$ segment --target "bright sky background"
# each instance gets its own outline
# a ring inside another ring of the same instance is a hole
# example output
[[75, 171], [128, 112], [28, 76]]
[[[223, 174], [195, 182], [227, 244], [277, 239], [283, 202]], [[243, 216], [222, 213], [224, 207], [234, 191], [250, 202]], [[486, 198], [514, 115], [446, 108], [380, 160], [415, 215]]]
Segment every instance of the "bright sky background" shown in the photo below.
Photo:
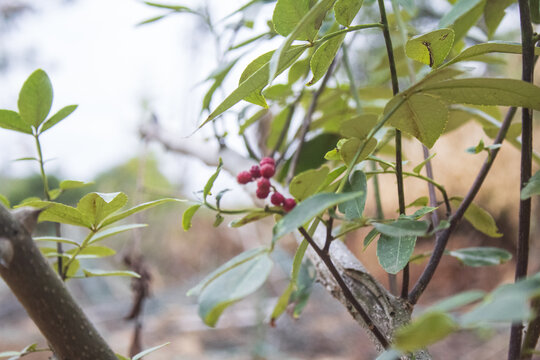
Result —
[[[0, 108], [16, 110], [18, 93], [25, 79], [35, 68], [43, 68], [48, 74], [54, 87], [53, 113], [64, 106], [79, 103], [79, 108], [63, 122], [43, 136], [43, 150], [46, 157], [56, 159], [47, 164], [49, 173], [59, 170], [65, 177], [89, 181], [96, 173], [123, 161], [133, 155], [139, 146], [137, 129], [145, 115], [144, 102], [157, 113], [161, 122], [170, 129], [186, 135], [192, 132], [200, 118], [200, 93], [206, 90], [207, 85], [195, 87], [196, 83], [204, 79], [215, 65], [214, 44], [193, 37], [199, 23], [194, 16], [187, 14], [174, 15], [153, 24], [137, 27], [137, 23], [153, 16], [163, 14], [166, 10], [151, 8], [136, 0], [79, 0], [63, 6], [59, 1], [50, 0], [36, 3], [37, 11], [28, 13], [17, 19], [10, 32], [0, 38], [2, 48], [24, 60], [12, 63], [6, 74], [0, 74]], [[36, 156], [33, 138], [2, 129], [0, 133], [0, 173], [21, 174], [35, 168], [35, 163], [11, 161], [19, 157]], [[238, 0], [212, 1], [216, 14], [225, 14], [244, 2]], [[201, 0], [181, 1], [182, 5], [197, 7]]]

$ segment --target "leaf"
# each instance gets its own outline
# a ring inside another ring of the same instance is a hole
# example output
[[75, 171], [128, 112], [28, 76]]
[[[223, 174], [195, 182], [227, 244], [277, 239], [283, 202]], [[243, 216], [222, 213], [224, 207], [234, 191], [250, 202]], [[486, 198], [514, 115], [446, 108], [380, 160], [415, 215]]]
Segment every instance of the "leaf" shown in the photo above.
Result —
[[211, 74], [209, 78], [214, 79], [214, 81], [210, 88], [204, 96], [202, 105], [202, 109], [210, 109], [210, 104], [214, 93], [221, 85], [226, 77], [237, 62], [241, 58], [237, 58], [222, 66], [221, 65], [215, 73]]
[[275, 243], [278, 239], [302, 226], [314, 217], [331, 207], [363, 195], [363, 192], [356, 192], [352, 193], [339, 194], [331, 193], [320, 193], [312, 196], [301, 202], [291, 211], [280, 220], [276, 224], [273, 228], [273, 243]]
[[44, 236], [42, 237], [34, 237], [33, 240], [36, 241], [55, 242], [65, 243], [79, 247], [80, 246], [78, 242], [74, 240], [69, 239], [60, 237]]
[[529, 180], [526, 185], [525, 185], [521, 191], [521, 195], [520, 196], [521, 200], [525, 200], [535, 195], [540, 195], [540, 171], [537, 171]]
[[299, 202], [300, 202], [312, 195], [316, 193], [325, 181], [329, 173], [329, 169], [326, 165], [318, 169], [313, 169], [305, 171], [295, 176], [291, 181], [289, 186], [289, 190], [292, 196]]
[[505, 9], [510, 5], [516, 1], [514, 0], [490, 0], [489, 5], [484, 7], [484, 21], [486, 25], [488, 37], [491, 38], [494, 34], [504, 16], [506, 15]]
[[39, 131], [41, 133], [42, 133], [54, 126], [71, 114], [71, 113], [77, 109], [78, 105], [70, 105], [65, 107], [60, 110], [45, 122]]
[[[364, 142], [356, 138], [351, 138], [344, 142], [340, 150], [340, 154], [342, 159], [348, 166], [353, 165], [352, 162], [357, 152], [360, 148]], [[374, 138], [370, 138], [367, 143], [357, 159], [356, 164], [366, 159], [375, 149], [377, 145], [377, 140]]]
[[115, 353], [116, 356], [118, 360], [131, 360], [131, 359], [121, 355], [122, 354]]
[[363, 0], [338, 0], [334, 6], [334, 12], [336, 20], [338, 23], [346, 27], [349, 27], [353, 20], [356, 15], [360, 9], [363, 3]]
[[363, 141], [366, 138], [370, 131], [376, 124], [378, 120], [378, 115], [374, 114], [363, 114], [358, 116], [357, 116], [352, 119], [344, 121], [340, 126], [340, 134], [344, 137], [348, 138], [355, 137]]
[[106, 226], [116, 222], [138, 212], [169, 202], [182, 202], [186, 200], [175, 199], [173, 198], [166, 198], [144, 203], [118, 213], [112, 214], [105, 218], [99, 228], [103, 228]]
[[257, 221], [263, 218], [273, 215], [273, 213], [272, 212], [268, 212], [264, 210], [256, 210], [258, 211], [253, 211], [247, 214], [243, 217], [239, 219], [233, 221], [228, 225], [234, 228], [240, 227], [252, 222]]
[[261, 109], [258, 111], [252, 116], [246, 120], [240, 125], [238, 133], [239, 135], [243, 135], [246, 129], [253, 124], [261, 119], [262, 119], [269, 113], [269, 109]]
[[381, 223], [373, 222], [372, 224], [377, 231], [388, 236], [398, 237], [403, 236], [425, 236], [430, 225], [425, 221], [419, 221], [403, 218], [401, 218], [391, 223]]
[[185, 210], [182, 216], [182, 227], [184, 231], [188, 231], [191, 228], [192, 224], [192, 219], [195, 214], [200, 207], [201, 207], [201, 204], [196, 204], [189, 207], [189, 208]]
[[313, 74], [313, 78], [307, 83], [308, 86], [313, 85], [323, 77], [324, 77], [333, 61], [344, 39], [346, 34], [341, 34], [343, 35], [336, 36], [325, 42], [321, 45], [317, 49], [311, 58], [310, 63], [310, 67]]
[[478, 290], [469, 290], [471, 291], [466, 291], [442, 300], [433, 305], [429, 307], [429, 311], [438, 311], [445, 312], [452, 311], [465, 305], [467, 305], [482, 299], [486, 296], [485, 292]]
[[349, 201], [341, 203], [338, 207], [340, 212], [342, 212], [347, 220], [352, 221], [361, 218], [363, 213], [367, 196], [367, 181], [366, 176], [363, 171], [357, 170], [352, 173], [347, 182], [344, 189], [344, 193], [353, 192], [363, 192], [363, 195]]
[[78, 249], [71, 249], [64, 253], [72, 258], [76, 251], [80, 251], [76, 256], [77, 259], [90, 259], [106, 257], [115, 255], [116, 251], [108, 247], [104, 246], [87, 246], [80, 250]]
[[[245, 81], [264, 66], [269, 63], [275, 50], [266, 53], [258, 57], [246, 66], [239, 79], [239, 85]], [[257, 89], [247, 95], [242, 99], [249, 102], [263, 107], [268, 108], [266, 101], [262, 93], [263, 88], [268, 84], [265, 83]]]
[[459, 326], [448, 314], [441, 312], [427, 312], [417, 318], [411, 323], [402, 328], [398, 329], [395, 334], [394, 341], [394, 346], [398, 349], [404, 352], [412, 352], [424, 348], [445, 338], [452, 333], [458, 330]]
[[248, 260], [236, 264], [232, 267], [225, 269], [219, 275], [208, 282], [201, 292], [198, 299], [199, 307], [199, 314], [202, 320], [209, 326], [214, 327], [224, 309], [257, 290], [266, 280], [273, 266], [273, 263], [269, 256], [268, 251], [260, 252]]
[[439, 28], [445, 28], [452, 27], [455, 33], [455, 39], [456, 41], [462, 38], [468, 31], [471, 27], [475, 25], [482, 13], [487, 0], [459, 0], [445, 16], [439, 21]]
[[364, 239], [363, 244], [363, 251], [365, 251], [368, 246], [372, 243], [376, 236], [380, 234], [377, 230], [378, 229], [373, 228], [366, 236]]
[[421, 206], [419, 207], [424, 207], [428, 205], [429, 201], [429, 199], [427, 196], [423, 196], [418, 198], [406, 206], [406, 208], [414, 207]]
[[138, 26], [149, 24], [163, 19], [169, 15], [171, 14], [163, 14], [165, 15], [161, 15], [149, 18], [145, 20], [141, 21], [136, 24]]
[[405, 47], [405, 51], [407, 56], [412, 59], [428, 65], [433, 68], [436, 68], [443, 63], [452, 48], [454, 40], [454, 31], [451, 29], [440, 29], [424, 34], [416, 36], [408, 40]]
[[218, 165], [215, 172], [211, 175], [209, 179], [205, 185], [203, 191], [203, 196], [205, 202], [207, 197], [210, 193], [214, 183], [220, 172], [223, 166], [223, 163], [221, 158], [219, 158]]
[[[445, 66], [456, 63], [462, 61], [468, 61], [478, 56], [490, 53], [498, 53], [517, 54], [521, 54], [522, 50], [522, 46], [518, 43], [499, 41], [493, 41], [489, 42], [478, 44], [465, 49], [455, 57], [446, 63]], [[540, 56], [540, 48], [535, 48], [535, 54]]]
[[195, 12], [189, 8], [185, 6], [171, 5], [145, 1], [144, 3], [149, 6], [167, 9], [179, 12]]
[[166, 342], [166, 343], [150, 348], [138, 353], [134, 356], [133, 356], [131, 360], [137, 360], [141, 359], [145, 356], [162, 348], [170, 344], [170, 342]]
[[53, 203], [37, 201], [33, 201], [25, 204], [25, 206], [29, 206], [40, 207], [46, 206], [46, 208], [39, 216], [39, 221], [49, 221], [85, 227], [89, 228], [91, 225], [90, 221], [77, 209], [60, 203]]
[[316, 169], [326, 163], [324, 157], [327, 151], [331, 150], [336, 144], [339, 138], [337, 135], [328, 133], [323, 133], [307, 141], [303, 145], [300, 153], [296, 170], [294, 176], [309, 169]]
[[421, 174], [420, 173], [423, 168], [427, 163], [428, 162], [436, 156], [436, 153], [432, 153], [429, 157], [424, 160], [419, 164], [415, 167], [413, 168], [413, 172], [417, 174]]
[[10, 207], [10, 202], [8, 198], [2, 194], [0, 194], [0, 204], [1, 204], [7, 208], [9, 209], [11, 206]]
[[[294, 29], [289, 33], [285, 40], [275, 52], [272, 57], [269, 64], [269, 81], [272, 82], [275, 77], [280, 73], [281, 64], [284, 63], [288, 52], [290, 52], [293, 41], [306, 32], [314, 37], [307, 40], [312, 41], [318, 32], [324, 18], [336, 0], [321, 0], [314, 5], [302, 18], [296, 25]], [[296, 0], [288, 0], [292, 2]]]
[[414, 250], [416, 242], [416, 236], [389, 236], [382, 233], [377, 243], [377, 256], [380, 264], [387, 273], [396, 274], [406, 266]]
[[300, 244], [294, 256], [291, 275], [291, 279], [287, 287], [278, 300], [273, 310], [271, 317], [272, 322], [280, 316], [281, 316], [288, 306], [291, 295], [297, 286], [298, 276], [300, 272], [301, 267], [305, 252], [308, 246], [308, 242], [304, 239]]
[[148, 226], [147, 224], [129, 224], [127, 225], [122, 225], [109, 228], [100, 231], [95, 234], [90, 238], [89, 243], [90, 244], [92, 244], [102, 240], [108, 237], [110, 237], [126, 231], [138, 228], [140, 228]]
[[509, 261], [512, 257], [511, 253], [503, 249], [492, 247], [472, 247], [470, 248], [466, 248], [448, 251], [448, 255], [455, 257], [463, 263], [464, 265], [474, 267], [488, 266], [499, 265]]
[[[272, 120], [270, 126], [270, 130], [266, 141], [266, 145], [268, 149], [273, 149], [277, 144], [281, 136], [281, 134], [286, 125], [289, 118], [291, 115], [292, 107], [288, 106], [280, 111]], [[285, 142], [283, 141], [280, 147], [283, 148]]]
[[[283, 36], [287, 36], [294, 30], [297, 25], [308, 12], [310, 4], [310, 0], [278, 0], [274, 9], [272, 20], [276, 32]], [[306, 28], [299, 32], [295, 39], [298, 40], [312, 40], [317, 33], [317, 29], [313, 28]]]
[[309, 57], [299, 60], [293, 64], [289, 70], [288, 75], [288, 81], [289, 85], [291, 85], [300, 79], [306, 77], [309, 71], [310, 59], [311, 61], [310, 57]]
[[399, 351], [394, 349], [389, 349], [380, 354], [375, 360], [394, 360], [399, 359], [402, 354], [403, 356], [402, 352]]
[[38, 69], [31, 74], [25, 82], [19, 94], [18, 107], [20, 116], [24, 122], [37, 128], [46, 118], [50, 111], [52, 105], [53, 93], [52, 86], [49, 78], [45, 71]]
[[23, 121], [19, 114], [15, 111], [7, 110], [0, 109], [0, 127], [10, 130], [12, 130], [32, 135], [32, 129], [30, 125]]
[[[492, 216], [485, 210], [478, 206], [473, 203], [471, 203], [465, 212], [464, 216], [467, 221], [477, 230], [491, 237], [501, 237], [502, 234], [498, 232], [498, 228]], [[454, 197], [450, 199], [451, 204], [456, 208], [460, 206], [463, 198], [459, 197]]]
[[83, 269], [83, 274], [84, 272], [85, 277], [94, 277], [115, 276], [125, 276], [129, 277], [140, 278], [141, 276], [135, 272], [131, 271], [119, 271], [121, 270], [110, 271], [95, 269]]
[[127, 195], [121, 192], [111, 193], [103, 193], [93, 192], [84, 196], [77, 204], [77, 209], [90, 221], [92, 225], [96, 226], [101, 223], [103, 219], [125, 206], [128, 200]]
[[60, 189], [65, 190], [81, 188], [87, 186], [94, 184], [93, 182], [87, 182], [71, 180], [65, 180], [60, 182], [59, 187]]
[[[199, 128], [223, 113], [241, 100], [253, 93], [261, 91], [269, 82], [269, 63], [267, 63], [262, 66], [236, 88], [208, 117], [199, 127]], [[307, 47], [307, 45], [298, 45], [290, 48], [283, 56], [280, 61], [276, 71], [276, 75], [279, 74], [289, 67], [304, 51]]]
[[15, 351], [5, 351], [7, 352], [2, 352], [0, 353], [0, 357], [10, 357], [17, 356], [17, 357], [21, 355], [21, 352]]
[[[393, 126], [400, 130], [412, 135], [422, 142], [426, 147], [431, 148], [443, 132], [448, 120], [448, 111], [445, 103], [441, 100], [439, 100], [439, 96], [435, 97], [420, 93], [408, 97], [405, 101], [394, 113], [388, 121], [388, 124]], [[397, 94], [385, 107], [385, 112], [388, 112], [396, 106], [401, 100]]]

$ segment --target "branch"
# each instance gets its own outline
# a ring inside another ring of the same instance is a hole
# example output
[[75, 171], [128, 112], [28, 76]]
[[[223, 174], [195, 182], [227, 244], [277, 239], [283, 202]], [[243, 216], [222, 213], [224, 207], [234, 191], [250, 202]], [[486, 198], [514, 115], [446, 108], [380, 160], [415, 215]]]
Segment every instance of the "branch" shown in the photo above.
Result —
[[35, 244], [30, 234], [37, 221], [38, 211], [23, 209], [11, 213], [0, 204], [0, 237], [2, 245], [2, 254], [6, 254], [6, 249], [10, 249], [11, 253], [9, 257], [2, 256], [5, 265], [0, 265], [0, 275], [25, 309], [33, 321], [47, 340], [52, 350], [59, 360], [90, 359], [117, 360], [117, 357], [97, 331], [67, 290], [60, 278], [52, 269]]

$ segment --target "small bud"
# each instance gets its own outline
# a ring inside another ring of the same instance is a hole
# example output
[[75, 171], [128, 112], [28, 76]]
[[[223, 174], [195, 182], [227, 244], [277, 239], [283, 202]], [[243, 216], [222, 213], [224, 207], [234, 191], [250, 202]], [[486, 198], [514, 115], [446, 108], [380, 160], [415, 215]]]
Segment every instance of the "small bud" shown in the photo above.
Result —
[[255, 165], [251, 167], [250, 172], [252, 179], [256, 179], [262, 176], [261, 175], [261, 174], [259, 166]]
[[262, 164], [260, 171], [262, 176], [266, 178], [271, 178], [275, 173], [275, 169], [274, 165], [268, 164], [264, 164], [263, 166]]
[[270, 190], [269, 188], [259, 187], [256, 192], [256, 196], [260, 199], [266, 199], [269, 194]]
[[252, 177], [249, 171], [242, 171], [237, 175], [237, 179], [238, 183], [242, 184], [246, 184], [252, 181]]
[[269, 180], [266, 178], [260, 178], [262, 179], [258, 180], [257, 185], [258, 189], [263, 189], [268, 190], [269, 193], [270, 187], [271, 185]]
[[275, 166], [275, 162], [273, 158], [267, 157], [265, 157], [261, 159], [260, 164], [261, 167], [266, 164], [268, 164], [274, 166]]
[[280, 206], [284, 203], [285, 199], [283, 195], [282, 194], [278, 192], [274, 192], [272, 195], [270, 200], [272, 204], [276, 206]]
[[296, 205], [296, 201], [292, 198], [288, 198], [284, 200], [283, 209], [287, 212], [291, 211]]

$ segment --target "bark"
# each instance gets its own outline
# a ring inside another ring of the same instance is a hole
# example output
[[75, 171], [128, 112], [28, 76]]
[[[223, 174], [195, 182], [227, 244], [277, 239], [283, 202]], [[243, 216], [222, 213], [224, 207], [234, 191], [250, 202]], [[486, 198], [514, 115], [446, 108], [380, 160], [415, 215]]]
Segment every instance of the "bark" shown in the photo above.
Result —
[[37, 221], [38, 210], [21, 209], [12, 213], [0, 205], [0, 275], [25, 309], [30, 317], [47, 340], [51, 349], [59, 360], [117, 360], [116, 356], [88, 319], [66, 288], [64, 284], [43, 256], [31, 237], [31, 232]]

